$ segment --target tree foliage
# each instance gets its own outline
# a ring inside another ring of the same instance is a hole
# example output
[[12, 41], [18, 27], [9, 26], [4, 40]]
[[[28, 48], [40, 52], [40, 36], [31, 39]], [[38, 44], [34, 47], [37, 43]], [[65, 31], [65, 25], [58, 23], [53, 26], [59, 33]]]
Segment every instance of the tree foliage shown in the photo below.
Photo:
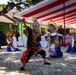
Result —
[[6, 5], [4, 5], [6, 6], [2, 8], [4, 9], [0, 11], [0, 15], [3, 15], [7, 13], [15, 7], [18, 8], [16, 9], [20, 11], [27, 8], [40, 2], [44, 0], [9, 0], [8, 4]]

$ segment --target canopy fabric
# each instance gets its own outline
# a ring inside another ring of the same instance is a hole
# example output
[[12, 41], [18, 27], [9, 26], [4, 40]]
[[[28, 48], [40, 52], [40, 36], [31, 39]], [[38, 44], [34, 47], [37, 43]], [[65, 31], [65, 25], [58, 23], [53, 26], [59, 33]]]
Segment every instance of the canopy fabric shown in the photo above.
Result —
[[21, 16], [27, 18], [28, 18], [32, 17], [33, 19], [33, 17], [40, 21], [44, 24], [47, 25], [50, 20], [51, 20], [58, 24], [59, 25], [64, 25], [64, 20], [65, 18], [65, 23], [66, 27], [70, 27], [71, 24], [72, 26], [76, 25], [76, 0], [46, 0], [42, 2], [41, 2], [36, 5], [32, 6], [33, 7], [24, 10], [16, 14], [17, 16]]
[[7, 24], [13, 24], [15, 23], [11, 20], [4, 16], [0, 16], [0, 23]]

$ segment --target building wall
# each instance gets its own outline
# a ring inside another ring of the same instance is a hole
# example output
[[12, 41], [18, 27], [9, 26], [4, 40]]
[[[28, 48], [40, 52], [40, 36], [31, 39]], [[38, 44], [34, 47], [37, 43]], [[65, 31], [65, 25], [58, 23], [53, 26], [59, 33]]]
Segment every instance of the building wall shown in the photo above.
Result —
[[[24, 26], [23, 28], [24, 25], [20, 23], [18, 23], [18, 24], [15, 29], [12, 25], [8, 24], [0, 24], [0, 26], [2, 29], [4, 33], [5, 34], [8, 30], [9, 32], [9, 30], [12, 26], [16, 32], [16, 28], [22, 37], [23, 37], [24, 32], [23, 34], [24, 30]], [[44, 27], [46, 30], [47, 33], [48, 27], [48, 26], [39, 26], [40, 31], [41, 29], [41, 27]], [[32, 28], [32, 24], [28, 24], [28, 26]]]
[[[12, 25], [8, 24], [0, 24], [0, 26], [2, 29], [4, 33], [5, 34], [8, 30], [9, 32], [9, 29], [13, 27], [14, 28]], [[18, 24], [17, 27], [16, 27], [21, 36], [23, 36], [23, 25], [22, 24]], [[16, 31], [16, 29], [12, 29], [15, 31]]]
[[18, 26], [18, 31], [23, 38], [23, 24], [19, 23]]
[[5, 34], [9, 29], [10, 25], [8, 24], [0, 24], [0, 26], [2, 29], [4, 33]]

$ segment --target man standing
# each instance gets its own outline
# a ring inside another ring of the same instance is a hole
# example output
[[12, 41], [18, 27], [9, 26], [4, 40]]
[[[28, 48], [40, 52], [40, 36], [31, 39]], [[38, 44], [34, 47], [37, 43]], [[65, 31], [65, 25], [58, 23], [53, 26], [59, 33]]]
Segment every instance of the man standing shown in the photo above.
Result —
[[[63, 30], [62, 25], [60, 25], [60, 27], [58, 29], [58, 33], [64, 35], [64, 28]], [[61, 41], [63, 46], [63, 36], [59, 36], [59, 44]]]
[[31, 27], [26, 26], [25, 19], [23, 19], [23, 22], [25, 26], [27, 31], [28, 31], [28, 34], [27, 38], [28, 36], [27, 45], [27, 49], [23, 54], [21, 58], [21, 61], [23, 65], [22, 66], [20, 69], [20, 70], [24, 70], [24, 68], [26, 64], [26, 62], [27, 64], [31, 56], [35, 55], [36, 56], [38, 54], [40, 54], [42, 57], [44, 61], [44, 64], [50, 65], [51, 64], [47, 62], [46, 59], [46, 52], [38, 46], [38, 44], [40, 37], [39, 26], [39, 24], [36, 19], [33, 24], [31, 25], [33, 25], [33, 29], [29, 28]]

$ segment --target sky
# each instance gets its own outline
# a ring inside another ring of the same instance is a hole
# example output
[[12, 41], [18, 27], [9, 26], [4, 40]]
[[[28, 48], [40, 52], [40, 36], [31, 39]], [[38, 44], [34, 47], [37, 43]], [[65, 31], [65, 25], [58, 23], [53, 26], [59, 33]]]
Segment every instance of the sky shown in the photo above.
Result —
[[0, 4], [8, 4], [6, 3], [10, 0], [0, 0]]

